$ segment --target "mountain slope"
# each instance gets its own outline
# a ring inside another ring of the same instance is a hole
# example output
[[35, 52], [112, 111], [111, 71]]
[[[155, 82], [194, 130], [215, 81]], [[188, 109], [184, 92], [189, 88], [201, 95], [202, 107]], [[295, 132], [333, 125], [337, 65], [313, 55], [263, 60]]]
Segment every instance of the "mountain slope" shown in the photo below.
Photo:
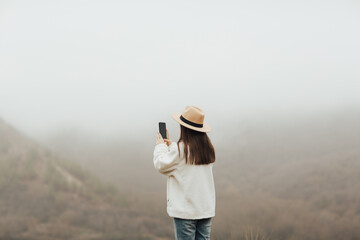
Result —
[[158, 227], [149, 217], [141, 216], [132, 202], [131, 197], [125, 197], [111, 185], [105, 184], [93, 175], [85, 171], [75, 163], [66, 160], [38, 144], [0, 119], [0, 239], [80, 239], [159, 239], [150, 234]]

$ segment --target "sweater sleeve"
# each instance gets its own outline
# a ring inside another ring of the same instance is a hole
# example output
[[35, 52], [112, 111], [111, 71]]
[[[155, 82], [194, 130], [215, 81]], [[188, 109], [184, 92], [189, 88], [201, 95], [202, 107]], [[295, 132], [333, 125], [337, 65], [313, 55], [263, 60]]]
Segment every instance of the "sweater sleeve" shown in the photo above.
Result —
[[162, 174], [168, 176], [172, 175], [173, 171], [177, 168], [179, 161], [179, 159], [177, 145], [174, 141], [169, 147], [164, 143], [157, 144], [155, 147], [153, 158], [154, 167]]

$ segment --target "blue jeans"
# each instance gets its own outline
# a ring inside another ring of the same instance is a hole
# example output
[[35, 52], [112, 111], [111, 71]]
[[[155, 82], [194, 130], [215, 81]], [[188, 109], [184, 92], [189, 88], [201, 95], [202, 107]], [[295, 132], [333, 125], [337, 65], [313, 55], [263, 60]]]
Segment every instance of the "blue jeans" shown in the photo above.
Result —
[[173, 218], [175, 237], [176, 240], [210, 240], [210, 236], [211, 228], [212, 218], [197, 219], [189, 219]]

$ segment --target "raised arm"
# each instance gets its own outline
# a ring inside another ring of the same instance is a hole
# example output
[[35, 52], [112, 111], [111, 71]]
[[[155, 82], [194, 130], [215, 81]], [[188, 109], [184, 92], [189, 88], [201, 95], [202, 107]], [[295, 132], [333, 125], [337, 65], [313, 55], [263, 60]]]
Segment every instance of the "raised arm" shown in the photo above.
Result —
[[154, 151], [153, 160], [154, 166], [160, 173], [165, 175], [168, 176], [172, 175], [173, 171], [175, 171], [178, 166], [179, 162], [179, 158], [177, 146], [176, 142], [172, 142], [170, 146], [168, 147], [165, 143], [161, 143], [156, 145]]

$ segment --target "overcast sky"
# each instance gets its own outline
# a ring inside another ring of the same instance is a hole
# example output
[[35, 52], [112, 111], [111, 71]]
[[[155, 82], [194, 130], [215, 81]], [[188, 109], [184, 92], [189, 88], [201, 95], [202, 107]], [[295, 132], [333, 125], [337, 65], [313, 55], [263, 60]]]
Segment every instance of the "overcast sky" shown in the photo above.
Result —
[[158, 121], [172, 122], [170, 115], [174, 112], [182, 112], [186, 105], [195, 105], [205, 110], [205, 121], [214, 126], [239, 118], [258, 114], [310, 112], [360, 105], [360, 3], [354, 0], [322, 1], [165, 1], [35, 1], [2, 1], [0, 3], [0, 117], [28, 133], [34, 135], [70, 127], [79, 128], [100, 133], [110, 133], [115, 130], [138, 135], [137, 130], [156, 129]]

